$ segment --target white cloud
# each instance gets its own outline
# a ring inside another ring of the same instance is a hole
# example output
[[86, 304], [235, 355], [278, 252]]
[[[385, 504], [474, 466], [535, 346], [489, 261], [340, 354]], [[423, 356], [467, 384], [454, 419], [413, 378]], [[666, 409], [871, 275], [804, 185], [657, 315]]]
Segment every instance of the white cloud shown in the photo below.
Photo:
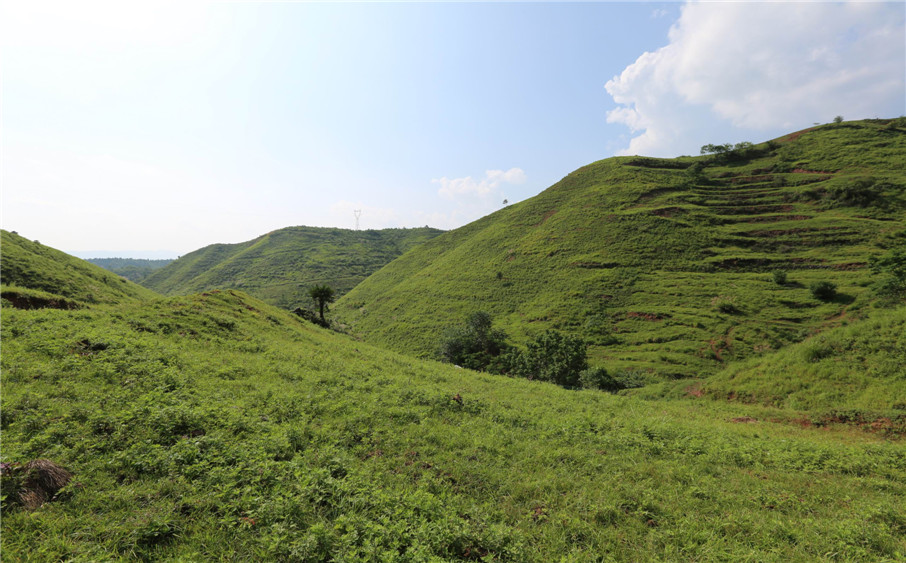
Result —
[[437, 179], [432, 179], [432, 183], [437, 183], [441, 185], [437, 193], [447, 199], [455, 199], [461, 196], [476, 196], [484, 198], [498, 193], [498, 189], [502, 183], [517, 184], [523, 183], [526, 178], [524, 171], [518, 168], [512, 168], [506, 171], [500, 170], [486, 170], [484, 178], [479, 181], [474, 180], [471, 176], [451, 179], [444, 177]]
[[606, 84], [606, 89], [620, 107], [608, 112], [608, 122], [623, 124], [639, 134], [621, 154], [673, 155], [692, 150], [703, 142], [722, 142], [730, 139], [709, 137], [715, 129], [760, 131], [793, 129], [817, 122], [828, 122], [838, 113], [849, 119], [902, 115], [906, 96], [906, 58], [903, 9], [900, 3], [688, 3], [682, 7], [681, 16], [669, 32], [669, 44], [652, 53], [647, 52]]

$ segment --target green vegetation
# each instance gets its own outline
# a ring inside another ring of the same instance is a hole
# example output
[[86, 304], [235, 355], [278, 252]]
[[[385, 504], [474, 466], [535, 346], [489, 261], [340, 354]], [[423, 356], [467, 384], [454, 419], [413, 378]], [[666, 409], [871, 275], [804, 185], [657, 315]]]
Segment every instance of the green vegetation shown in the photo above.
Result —
[[144, 259], [122, 258], [116, 257], [114, 258], [93, 258], [85, 260], [91, 263], [102, 267], [133, 282], [139, 283], [146, 277], [155, 271], [173, 262], [173, 259]]
[[814, 297], [822, 301], [831, 301], [837, 297], [837, 289], [836, 284], [828, 281], [819, 281], [813, 283], [808, 287]]
[[516, 354], [512, 362], [513, 366], [512, 373], [529, 379], [549, 382], [569, 388], [580, 386], [580, 374], [588, 368], [586, 348], [585, 342], [580, 339], [551, 330], [547, 330], [537, 337], [535, 341], [528, 344], [525, 350]]
[[37, 561], [138, 559], [151, 560], [212, 560], [399, 561], [493, 559], [503, 561], [592, 561], [759, 560], [900, 560], [904, 555], [906, 471], [902, 444], [836, 427], [827, 431], [768, 421], [776, 415], [765, 407], [709, 401], [653, 402], [590, 391], [569, 391], [548, 383], [488, 375], [400, 356], [313, 326], [240, 292], [214, 292], [162, 301], [83, 310], [3, 310], [2, 400], [3, 462], [51, 459], [73, 476], [52, 502], [32, 511], [11, 500], [5, 487], [1, 537], [4, 559]]
[[327, 326], [328, 324], [325, 318], [324, 314], [327, 304], [332, 303], [335, 299], [335, 292], [329, 285], [318, 285], [309, 289], [309, 296], [318, 304], [319, 318], [322, 325]]
[[506, 341], [506, 335], [503, 331], [492, 328], [492, 319], [487, 313], [478, 311], [469, 315], [463, 325], [449, 328], [444, 332], [444, 336], [440, 346], [440, 356], [443, 361], [462, 367], [499, 374], [508, 372], [510, 367], [505, 354], [512, 348]]
[[[433, 239], [387, 265], [336, 302], [332, 313], [351, 333], [370, 342], [424, 358], [436, 357], [437, 337], [480, 305], [515, 344], [523, 347], [550, 328], [588, 341], [589, 362], [630, 386], [716, 373], [731, 362], [779, 349], [827, 329], [864, 314], [880, 298], [874, 288], [889, 273], [872, 272], [868, 261], [904, 243], [894, 235], [906, 231], [906, 178], [901, 161], [906, 149], [906, 121], [872, 120], [815, 127], [747, 148], [744, 157], [724, 161], [710, 156], [664, 159], [641, 157], [610, 158], [578, 169], [539, 195]], [[815, 301], [808, 287], [822, 280], [836, 285], [839, 296], [831, 301]], [[788, 272], [787, 284], [772, 283], [772, 271]], [[872, 197], [855, 196], [865, 185]]]
[[84, 305], [120, 303], [152, 299], [158, 296], [153, 292], [116, 275], [104, 269], [3, 229], [0, 233], [0, 255], [2, 262], [0, 269], [0, 282], [3, 286], [2, 297], [11, 304], [21, 303], [23, 307], [31, 308], [46, 306], [51, 307], [76, 308]]
[[882, 299], [902, 302], [906, 301], [906, 247], [892, 247], [884, 255], [874, 256], [870, 259], [871, 271], [879, 277], [875, 285], [876, 292]]
[[290, 227], [271, 232], [253, 240], [236, 244], [214, 244], [190, 253], [143, 279], [141, 284], [165, 295], [180, 295], [220, 288], [240, 289], [278, 307], [290, 309], [309, 304], [308, 288], [314, 285], [329, 284], [342, 296], [362, 280], [411, 248], [431, 239], [443, 231], [429, 228], [369, 230], [359, 231], [332, 228]]
[[775, 406], [800, 411], [812, 411], [820, 418], [832, 417], [835, 412], [858, 412], [858, 419], [869, 422], [885, 417], [889, 419], [881, 425], [893, 422], [901, 433], [906, 431], [906, 306], [890, 311], [876, 311], [868, 318], [815, 335], [800, 343], [776, 352], [733, 365], [705, 381], [701, 390], [716, 397]]

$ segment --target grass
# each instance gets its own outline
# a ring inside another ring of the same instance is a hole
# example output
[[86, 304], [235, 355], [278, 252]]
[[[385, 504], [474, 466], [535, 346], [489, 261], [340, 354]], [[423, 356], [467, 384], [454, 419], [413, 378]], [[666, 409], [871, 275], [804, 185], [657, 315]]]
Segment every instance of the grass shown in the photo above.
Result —
[[703, 392], [742, 401], [768, 404], [801, 411], [810, 410], [866, 411], [878, 413], [898, 411], [906, 429], [906, 306], [894, 310], [878, 312], [868, 318], [815, 335], [800, 343], [770, 354], [734, 365], [710, 378], [703, 385]]
[[[72, 471], [75, 480], [55, 500], [30, 513], [4, 499], [1, 541], [6, 560], [291, 560], [424, 561], [428, 560], [591, 561], [757, 560], [762, 561], [894, 561], [906, 556], [906, 513], [901, 501], [906, 492], [906, 457], [900, 442], [838, 426], [825, 430], [768, 422], [773, 411], [760, 406], [709, 401], [655, 402], [477, 373], [399, 355], [315, 327], [247, 295], [229, 291], [80, 311], [3, 309], [2, 402], [3, 462], [50, 458]], [[759, 422], [732, 422], [744, 416]]]
[[328, 284], [341, 296], [368, 276], [411, 248], [440, 234], [439, 230], [427, 228], [353, 231], [345, 229], [306, 227], [290, 227], [271, 232], [251, 241], [235, 244], [217, 244], [208, 246], [183, 256], [167, 266], [150, 274], [141, 281], [143, 285], [166, 295], [188, 294], [218, 288], [240, 289], [278, 307], [289, 309], [312, 306], [307, 290], [312, 286]]
[[63, 298], [89, 305], [100, 305], [149, 300], [159, 296], [154, 292], [131, 282], [104, 269], [34, 241], [29, 240], [13, 232], [2, 230], [0, 234], [0, 251], [2, 255], [2, 268], [0, 272], [0, 281], [5, 286], [3, 292], [42, 291]]
[[[610, 158], [581, 168], [537, 196], [430, 240], [363, 281], [334, 305], [334, 314], [352, 333], [371, 342], [425, 358], [436, 358], [439, 335], [475, 310], [487, 310], [516, 343], [523, 344], [550, 327], [587, 339], [593, 364], [649, 381], [702, 376], [720, 371], [729, 361], [751, 357], [792, 344], [840, 323], [843, 317], [856, 318], [874, 301], [868, 262], [897, 233], [906, 232], [906, 182], [901, 163], [906, 144], [906, 131], [897, 120], [852, 122], [817, 127], [760, 145], [746, 161], [722, 162], [710, 157], [660, 159], [633, 157]], [[807, 287], [818, 282], [835, 283], [839, 296], [825, 303], [813, 297]], [[787, 284], [773, 283], [772, 271], [787, 271]]]

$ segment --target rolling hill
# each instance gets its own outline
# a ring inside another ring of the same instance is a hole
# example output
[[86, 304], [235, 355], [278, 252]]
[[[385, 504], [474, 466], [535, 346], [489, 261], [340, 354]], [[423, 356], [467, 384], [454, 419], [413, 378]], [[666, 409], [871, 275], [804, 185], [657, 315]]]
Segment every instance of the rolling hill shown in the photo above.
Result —
[[[768, 353], [859, 316], [873, 298], [869, 258], [884, 251], [906, 230], [906, 119], [821, 125], [762, 144], [719, 147], [711, 155], [670, 159], [619, 157], [596, 162], [573, 172], [537, 196], [428, 241], [369, 277], [336, 303], [333, 312], [352, 333], [376, 344], [423, 357], [436, 357], [443, 329], [460, 323], [469, 312], [484, 310], [519, 344], [552, 327], [587, 339], [592, 360], [630, 381], [645, 382], [715, 373], [729, 361]], [[809, 287], [819, 282], [832, 282], [838, 291], [829, 299], [817, 299]]]
[[[570, 391], [547, 383], [483, 374], [407, 357], [317, 327], [240, 291], [217, 291], [148, 301], [137, 299], [75, 311], [55, 309], [19, 310], [3, 301], [0, 414], [2, 433], [2, 551], [5, 559], [34, 561], [87, 560], [514, 561], [709, 561], [900, 560], [906, 553], [906, 463], [897, 437], [831, 424], [821, 430], [790, 423], [788, 410], [692, 397], [682, 401], [649, 401], [595, 391]], [[43, 247], [20, 258], [19, 269], [42, 272], [47, 292], [79, 295], [78, 263], [44, 259], [52, 251]], [[55, 468], [56, 481], [36, 478], [36, 467]], [[893, 335], [900, 316], [880, 321]]]
[[211, 245], [188, 254], [143, 279], [141, 284], [165, 295], [187, 294], [217, 288], [241, 289], [269, 303], [285, 309], [310, 305], [308, 289], [315, 284], [329, 284], [339, 296], [345, 293], [362, 280], [408, 250], [438, 235], [443, 231], [429, 228], [370, 230], [358, 231], [332, 228], [290, 227], [271, 232], [244, 243]]
[[154, 292], [127, 280], [100, 267], [23, 237], [14, 232], [2, 230], [0, 236], [0, 280], [3, 286], [2, 294], [4, 299], [21, 307], [37, 308], [46, 307], [76, 308], [94, 304], [111, 304], [152, 299], [159, 296]]

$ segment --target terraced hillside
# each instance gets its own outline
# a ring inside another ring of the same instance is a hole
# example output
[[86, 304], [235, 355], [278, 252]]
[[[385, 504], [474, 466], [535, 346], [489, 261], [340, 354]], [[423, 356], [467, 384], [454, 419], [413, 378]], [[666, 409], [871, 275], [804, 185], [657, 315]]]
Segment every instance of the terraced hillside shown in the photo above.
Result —
[[834, 412], [838, 418], [847, 417], [855, 421], [880, 422], [881, 426], [897, 423], [906, 431], [906, 305], [890, 311], [874, 311], [865, 319], [826, 331], [782, 350], [730, 366], [704, 382], [699, 390], [703, 393], [722, 399], [777, 406], [793, 410]]
[[251, 241], [235, 244], [214, 244], [190, 253], [143, 279], [141, 284], [166, 295], [187, 294], [217, 288], [237, 288], [284, 309], [309, 305], [308, 289], [315, 284], [329, 284], [339, 296], [345, 293], [362, 280], [411, 248], [436, 236], [443, 231], [429, 228], [369, 230], [362, 231], [328, 228], [304, 227], [290, 227], [268, 233]]
[[[657, 402], [593, 391], [571, 391], [546, 383], [488, 375], [400, 355], [320, 328], [239, 291], [214, 292], [77, 310], [19, 310], [2, 303], [0, 426], [3, 434], [0, 539], [4, 561], [461, 561], [478, 560], [523, 563], [558, 561], [899, 561], [906, 555], [906, 460], [897, 437], [833, 424], [821, 431], [791, 422], [791, 414], [779, 409], [698, 399]], [[41, 271], [65, 284], [75, 265], [57, 261]]]
[[[728, 154], [670, 159], [635, 157], [610, 158], [579, 169], [539, 195], [439, 237], [388, 265], [342, 298], [334, 310], [354, 334], [397, 350], [435, 358], [440, 334], [474, 310], [485, 310], [519, 343], [550, 327], [580, 335], [591, 343], [592, 362], [611, 367], [625, 379], [639, 382], [712, 373], [729, 360], [761, 355], [856, 317], [873, 299], [868, 259], [891, 245], [906, 228], [906, 123], [900, 119], [853, 122], [816, 127]], [[827, 301], [816, 298], [808, 288], [821, 281], [836, 283], [837, 294]], [[784, 271], [787, 280], [776, 284], [773, 272]]]
[[148, 300], [159, 297], [156, 293], [133, 283], [109, 271], [9, 231], [1, 230], [0, 236], [0, 282], [3, 286], [2, 297], [9, 303], [21, 308], [38, 308], [49, 307], [73, 309], [95, 304], [110, 304]]

